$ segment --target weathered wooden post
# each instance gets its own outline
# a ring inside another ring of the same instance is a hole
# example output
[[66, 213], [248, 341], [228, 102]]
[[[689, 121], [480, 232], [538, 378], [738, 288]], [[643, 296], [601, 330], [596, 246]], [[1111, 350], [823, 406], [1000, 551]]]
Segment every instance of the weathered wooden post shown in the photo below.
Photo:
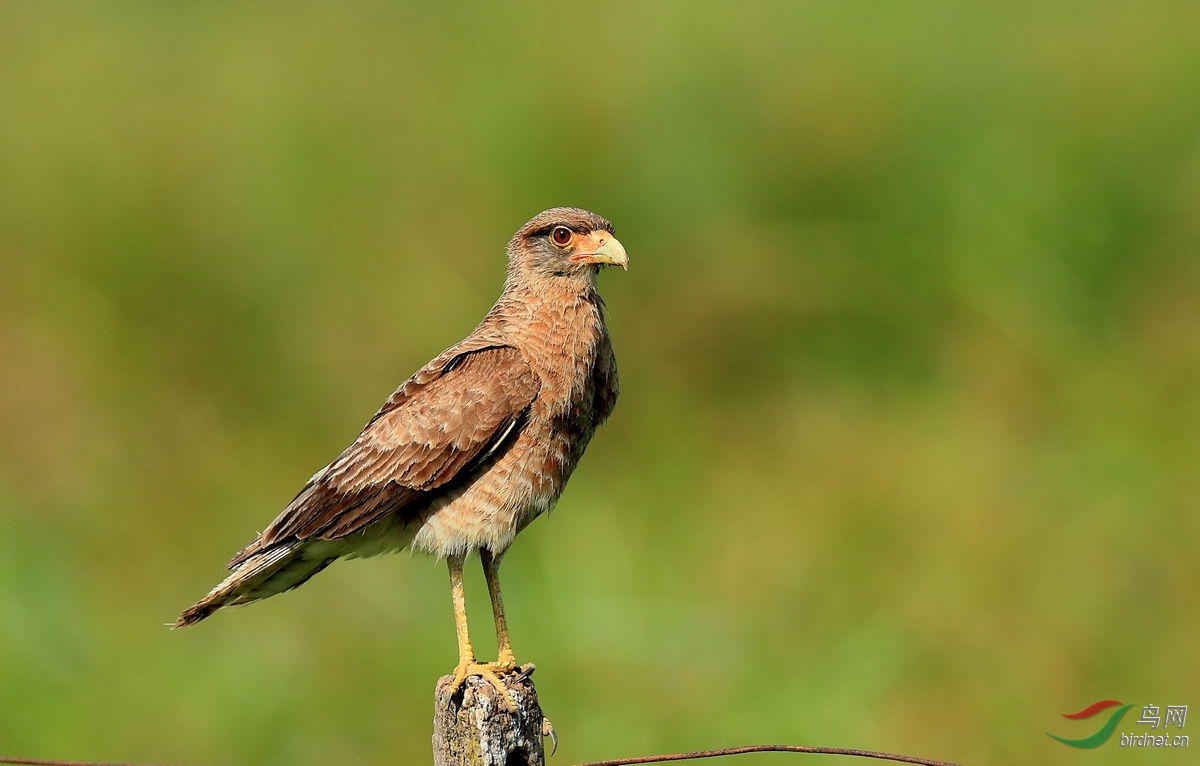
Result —
[[478, 677], [469, 677], [458, 695], [450, 697], [449, 688], [454, 676], [445, 676], [440, 679], [436, 689], [433, 749], [435, 766], [545, 766], [543, 737], [553, 736], [553, 729], [543, 715], [532, 679], [534, 665], [525, 665], [517, 675], [508, 675], [503, 677], [517, 707], [514, 713], [509, 712], [499, 694], [492, 685]]

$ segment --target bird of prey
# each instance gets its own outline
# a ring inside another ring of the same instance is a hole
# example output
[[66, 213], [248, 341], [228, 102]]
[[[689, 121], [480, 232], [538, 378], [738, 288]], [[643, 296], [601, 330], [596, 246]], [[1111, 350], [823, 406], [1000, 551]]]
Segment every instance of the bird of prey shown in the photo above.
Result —
[[[459, 652], [452, 693], [474, 674], [495, 686], [511, 710], [514, 703], [500, 676], [517, 668], [506, 625], [498, 576], [501, 559], [520, 530], [554, 505], [593, 435], [614, 409], [619, 390], [616, 363], [597, 286], [597, 274], [605, 266], [628, 268], [628, 258], [610, 223], [592, 212], [566, 207], [543, 211], [519, 229], [507, 246], [508, 268], [502, 295], [474, 331], [417, 371], [390, 396], [350, 446], [314, 476], [263, 532], [231, 560], [229, 576], [177, 619], [176, 628], [194, 624], [224, 606], [246, 604], [298, 587], [340, 557], [362, 557], [411, 548], [448, 561]], [[478, 550], [491, 599], [499, 650], [497, 662], [479, 663], [469, 640], [462, 575], [465, 558]]]

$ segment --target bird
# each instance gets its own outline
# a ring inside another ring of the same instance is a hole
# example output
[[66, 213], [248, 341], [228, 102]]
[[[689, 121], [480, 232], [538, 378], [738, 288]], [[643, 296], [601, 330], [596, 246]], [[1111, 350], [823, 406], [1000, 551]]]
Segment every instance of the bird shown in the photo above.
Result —
[[[520, 531], [554, 506], [596, 431], [611, 415], [620, 392], [616, 361], [597, 284], [598, 272], [609, 266], [628, 270], [628, 256], [607, 219], [586, 210], [561, 206], [538, 213], [517, 231], [507, 245], [507, 272], [501, 295], [472, 333], [419, 369], [391, 394], [349, 447], [313, 476], [275, 519], [230, 561], [225, 579], [180, 615], [174, 627], [192, 626], [224, 607], [246, 604], [297, 588], [339, 558], [365, 557], [408, 549], [447, 561], [459, 653], [450, 693], [457, 694], [468, 677], [478, 676], [495, 687], [510, 712], [516, 706], [501, 677], [518, 670], [508, 631], [499, 578], [500, 562]], [[498, 646], [496, 662], [480, 663], [470, 643], [463, 580], [464, 562], [478, 552], [490, 597]]]

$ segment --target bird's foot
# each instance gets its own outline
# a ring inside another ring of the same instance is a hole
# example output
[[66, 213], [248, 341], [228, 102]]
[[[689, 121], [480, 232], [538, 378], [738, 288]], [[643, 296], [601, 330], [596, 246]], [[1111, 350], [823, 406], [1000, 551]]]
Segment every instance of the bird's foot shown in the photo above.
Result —
[[477, 676], [492, 685], [500, 695], [508, 712], [513, 714], [517, 709], [516, 702], [500, 676], [506, 674], [517, 672], [516, 662], [502, 660], [491, 663], [480, 663], [474, 660], [463, 661], [456, 667], [450, 690], [451, 697], [457, 694], [469, 676]]

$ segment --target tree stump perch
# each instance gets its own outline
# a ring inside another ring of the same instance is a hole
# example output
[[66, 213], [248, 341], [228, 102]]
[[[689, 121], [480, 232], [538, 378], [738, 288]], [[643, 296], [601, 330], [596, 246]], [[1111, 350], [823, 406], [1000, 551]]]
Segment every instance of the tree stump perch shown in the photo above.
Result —
[[516, 674], [507, 675], [503, 678], [517, 706], [515, 713], [509, 713], [500, 695], [489, 683], [478, 677], [469, 677], [457, 695], [451, 697], [448, 691], [454, 676], [442, 676], [436, 688], [433, 744], [434, 766], [545, 766], [543, 736], [552, 736], [553, 729], [544, 718], [532, 679], [533, 665], [527, 665]]

